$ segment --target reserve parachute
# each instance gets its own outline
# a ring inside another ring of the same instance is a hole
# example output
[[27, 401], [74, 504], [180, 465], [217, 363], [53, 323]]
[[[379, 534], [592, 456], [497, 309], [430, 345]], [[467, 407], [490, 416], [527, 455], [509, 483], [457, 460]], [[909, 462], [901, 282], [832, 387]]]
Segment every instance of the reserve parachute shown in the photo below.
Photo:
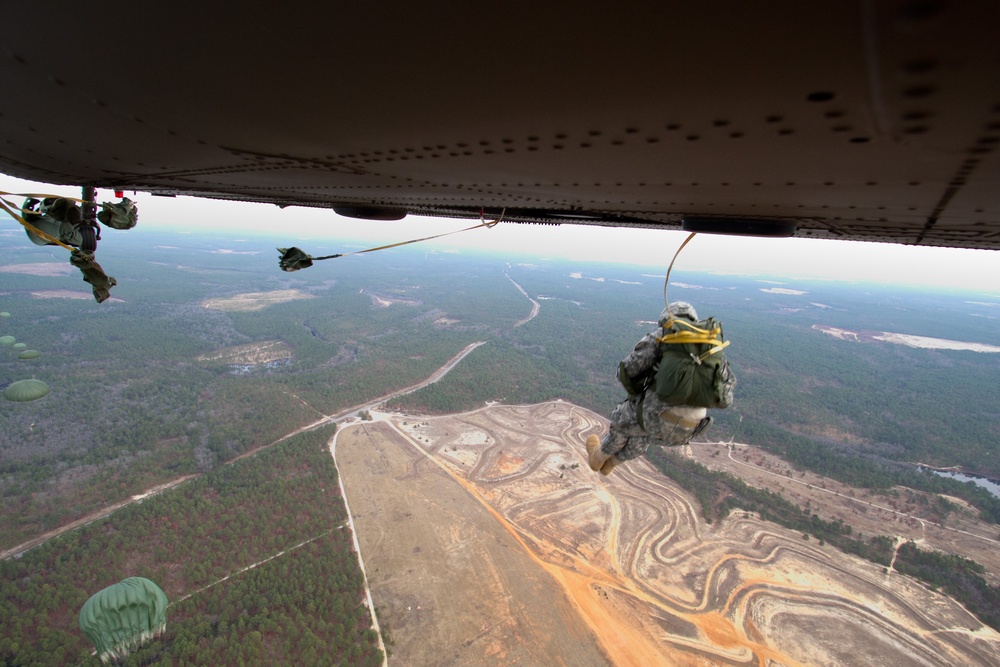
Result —
[[151, 580], [141, 577], [130, 577], [93, 595], [81, 608], [79, 619], [80, 628], [93, 643], [102, 662], [122, 660], [132, 650], [165, 632], [167, 599], [162, 590]]

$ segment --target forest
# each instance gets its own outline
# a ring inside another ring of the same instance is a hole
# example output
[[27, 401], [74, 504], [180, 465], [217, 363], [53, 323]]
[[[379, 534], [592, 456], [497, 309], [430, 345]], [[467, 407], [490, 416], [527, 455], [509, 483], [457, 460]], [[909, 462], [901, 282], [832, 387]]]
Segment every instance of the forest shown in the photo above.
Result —
[[[889, 343], [839, 341], [812, 328], [815, 323], [869, 332], [892, 331], [1000, 345], [1000, 333], [991, 310], [969, 295], [910, 293], [902, 289], [815, 283], [799, 285], [804, 295], [762, 294], [762, 282], [698, 274], [696, 287], [671, 288], [671, 298], [692, 300], [702, 313], [718, 315], [732, 344], [727, 353], [738, 378], [735, 407], [717, 413], [709, 438], [752, 443], [780, 456], [793, 465], [858, 487], [881, 490], [901, 486], [957, 496], [973, 504], [987, 521], [1000, 523], [1000, 498], [971, 483], [941, 477], [915, 466], [955, 467], [996, 479], [1000, 478], [1000, 452], [995, 445], [1000, 434], [1000, 354], [910, 348]], [[540, 316], [476, 352], [443, 381], [395, 401], [394, 408], [441, 413], [467, 410], [491, 399], [517, 403], [562, 398], [607, 415], [624, 393], [613, 376], [618, 362], [652, 325], [662, 306], [661, 286], [636, 269], [599, 265], [586, 268], [600, 276], [620, 276], [624, 284], [566, 279], [571, 269], [553, 263], [546, 267], [532, 266], [511, 272], [530, 294], [571, 296], [542, 301]], [[946, 299], [958, 312], [942, 323], [937, 310]]]
[[[78, 609], [89, 593], [133, 573], [159, 581], [174, 604], [167, 638], [145, 649], [144, 664], [252, 663], [261, 655], [352, 655], [365, 662], [374, 655], [354, 597], [358, 573], [338, 521], [344, 517], [330, 491], [336, 479], [319, 430], [267, 448], [291, 431], [424, 380], [469, 343], [485, 341], [441, 381], [391, 401], [387, 407], [417, 413], [449, 413], [480, 407], [488, 400], [520, 405], [561, 398], [606, 415], [625, 394], [614, 376], [618, 362], [654, 324], [663, 306], [663, 268], [409, 249], [337, 259], [291, 275], [278, 270], [273, 240], [145, 233], [102, 245], [101, 263], [118, 281], [110, 301], [97, 305], [78, 276], [57, 268], [66, 259], [49, 248], [0, 245], [0, 267], [41, 266], [47, 270], [0, 271], [0, 333], [24, 342], [43, 355], [28, 362], [0, 348], [0, 388], [25, 377], [39, 378], [52, 388], [48, 397], [32, 403], [0, 403], [0, 549], [7, 549], [162, 483], [198, 477], [2, 563], [4, 636], [0, 638], [0, 661], [29, 665], [42, 646], [68, 664], [89, 656], [73, 620], [54, 618], [57, 609]], [[1000, 522], [1000, 501], [983, 488], [919, 471], [916, 463], [962, 469], [999, 479], [1000, 354], [919, 349], [868, 339], [860, 342], [835, 339], [812, 327], [822, 325], [862, 332], [888, 331], [1000, 345], [1000, 296], [986, 293], [931, 292], [871, 285], [682, 273], [669, 291], [723, 322], [737, 379], [736, 406], [719, 414], [708, 437], [750, 443], [776, 453], [792, 464], [864, 488], [907, 487], [964, 498], [988, 521]], [[844, 525], [829, 525], [776, 498], [715, 480], [706, 518], [751, 503], [764, 515], [880, 563], [887, 547], [877, 538], [860, 539]], [[290, 355], [277, 364], [233, 363], [224, 351], [277, 341]], [[180, 603], [176, 597], [311, 538], [309, 543]], [[268, 457], [292, 456], [289, 448], [308, 458], [282, 461], [289, 486], [254, 466]], [[293, 294], [252, 311], [233, 304], [251, 294]], [[306, 474], [324, 479], [325, 496], [305, 497], [294, 481]], [[328, 239], [308, 245], [317, 255], [345, 250]], [[961, 587], [976, 589], [973, 566], [964, 567]], [[122, 536], [133, 536], [145, 551], [131, 553]], [[533, 307], [518, 286], [541, 306], [537, 316], [523, 323]], [[132, 554], [93, 565], [101, 553]], [[327, 570], [331, 560], [345, 565], [342, 576]], [[332, 615], [324, 600], [341, 599]], [[65, 574], [76, 563], [84, 576]], [[796, 289], [773, 292], [777, 282]]]
[[[76, 627], [78, 611], [91, 594], [127, 576], [144, 576], [158, 583], [169, 598], [167, 634], [129, 656], [129, 664], [275, 664], [284, 663], [381, 665], [368, 608], [363, 603], [363, 584], [332, 459], [325, 445], [334, 427], [328, 426], [289, 439], [262, 452], [116, 512], [109, 517], [51, 541], [12, 560], [0, 560], [0, 665], [100, 664]], [[223, 586], [216, 583], [224, 577], [232, 577]], [[270, 558], [253, 569], [240, 570]]]

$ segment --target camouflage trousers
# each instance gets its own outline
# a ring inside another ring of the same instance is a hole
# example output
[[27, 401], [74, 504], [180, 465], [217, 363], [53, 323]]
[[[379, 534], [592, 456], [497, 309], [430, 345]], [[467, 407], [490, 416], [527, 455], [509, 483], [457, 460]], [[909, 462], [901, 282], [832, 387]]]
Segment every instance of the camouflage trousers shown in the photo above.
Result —
[[663, 446], [678, 446], [687, 444], [694, 436], [705, 430], [710, 422], [706, 408], [666, 405], [652, 392], [646, 392], [641, 404], [642, 416], [642, 426], [640, 426], [637, 412], [640, 408], [640, 396], [632, 396], [618, 405], [610, 415], [610, 430], [601, 440], [601, 451], [607, 455], [614, 455], [620, 461], [630, 460], [643, 455], [651, 444]]

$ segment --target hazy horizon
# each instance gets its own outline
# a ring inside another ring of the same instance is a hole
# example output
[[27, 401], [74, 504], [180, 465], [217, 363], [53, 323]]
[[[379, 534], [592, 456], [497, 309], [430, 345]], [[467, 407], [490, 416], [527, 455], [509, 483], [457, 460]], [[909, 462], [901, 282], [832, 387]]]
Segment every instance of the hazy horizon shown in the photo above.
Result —
[[[1000, 295], [1000, 265], [993, 251], [801, 238], [773, 239], [701, 234], [686, 247], [677, 260], [672, 277], [688, 271], [705, 271], [720, 274], [953, 288]], [[332, 210], [295, 207], [280, 209], [273, 205], [180, 197], [174, 198], [156, 197], [146, 193], [125, 193], [139, 205], [139, 224], [128, 234], [139, 234], [148, 229], [183, 235], [205, 230], [238, 238], [268, 238], [277, 247], [297, 246], [314, 255], [349, 251], [457, 231], [474, 225], [476, 221], [411, 216], [396, 222], [354, 220], [337, 215]], [[420, 249], [439, 252], [478, 252], [658, 267], [664, 272], [687, 233], [678, 231], [567, 225], [500, 224], [492, 228], [476, 229], [420, 243]], [[0, 174], [0, 191], [19, 193], [46, 193], [79, 196], [78, 187], [42, 185]], [[19, 222], [4, 214], [0, 230], [20, 228]], [[120, 232], [105, 229], [103, 244], [112, 243]], [[98, 201], [113, 200], [113, 193], [104, 189], [98, 192]]]

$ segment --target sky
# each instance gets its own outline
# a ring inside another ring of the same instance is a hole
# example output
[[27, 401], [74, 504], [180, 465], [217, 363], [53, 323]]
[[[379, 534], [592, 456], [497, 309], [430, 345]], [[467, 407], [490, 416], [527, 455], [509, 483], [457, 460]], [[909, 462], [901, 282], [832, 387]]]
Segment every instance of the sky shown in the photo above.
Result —
[[[1000, 251], [940, 248], [812, 239], [769, 239], [700, 234], [680, 253], [671, 278], [681, 280], [684, 270], [779, 277], [792, 282], [796, 279], [813, 279], [967, 289], [1000, 296]], [[273, 205], [209, 200], [190, 197], [163, 198], [141, 193], [125, 193], [139, 205], [139, 223], [133, 231], [107, 233], [104, 239], [112, 239], [114, 233], [141, 234], [143, 230], [184, 233], [202, 230], [232, 234], [234, 239], [249, 236], [271, 238], [277, 247], [297, 246], [314, 255], [343, 252], [463, 229], [478, 221], [410, 216], [399, 222], [361, 221], [338, 216], [332, 210], [292, 207], [281, 209]], [[489, 252], [519, 259], [523, 254], [572, 260], [616, 262], [665, 269], [688, 234], [678, 231], [612, 228], [578, 225], [534, 225], [502, 224], [424, 242], [424, 248], [450, 252]], [[0, 191], [10, 193], [56, 194], [79, 197], [79, 188], [33, 183], [0, 174]], [[17, 228], [19, 224], [0, 211], [0, 229]], [[98, 201], [115, 201], [112, 191], [98, 191]], [[7, 197], [18, 204], [22, 197]]]

